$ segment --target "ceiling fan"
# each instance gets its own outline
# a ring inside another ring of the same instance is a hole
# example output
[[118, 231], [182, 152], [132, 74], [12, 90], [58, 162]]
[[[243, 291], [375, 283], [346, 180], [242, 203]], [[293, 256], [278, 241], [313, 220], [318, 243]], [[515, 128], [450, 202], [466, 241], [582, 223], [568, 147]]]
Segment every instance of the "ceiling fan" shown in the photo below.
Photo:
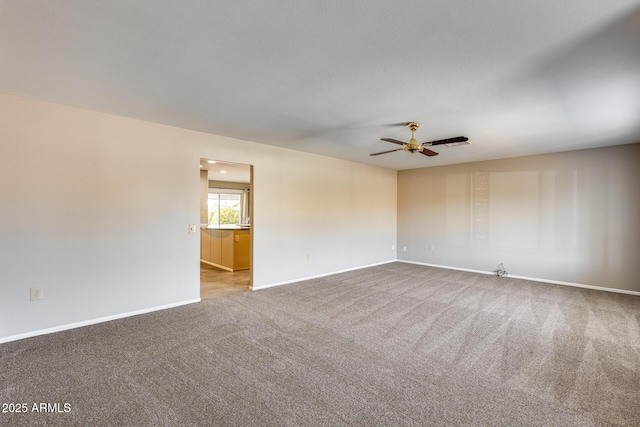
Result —
[[440, 145], [445, 145], [449, 147], [468, 144], [468, 138], [463, 136], [427, 142], [421, 144], [417, 142], [414, 136], [414, 133], [420, 125], [418, 122], [410, 122], [406, 124], [412, 132], [411, 142], [407, 143], [391, 138], [381, 138], [381, 140], [404, 146], [402, 148], [370, 154], [370, 156], [375, 156], [389, 153], [397, 151], [407, 151], [413, 154], [417, 152], [427, 156], [436, 156], [438, 153], [425, 147]]

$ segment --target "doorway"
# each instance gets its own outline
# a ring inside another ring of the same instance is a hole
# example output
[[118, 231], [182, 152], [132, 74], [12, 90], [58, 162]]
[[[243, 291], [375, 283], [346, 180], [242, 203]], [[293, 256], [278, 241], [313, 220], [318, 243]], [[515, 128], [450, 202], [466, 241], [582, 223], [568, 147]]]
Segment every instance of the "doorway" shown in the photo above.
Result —
[[200, 159], [200, 295], [203, 300], [251, 290], [253, 251], [252, 247], [253, 209], [253, 166], [210, 159]]

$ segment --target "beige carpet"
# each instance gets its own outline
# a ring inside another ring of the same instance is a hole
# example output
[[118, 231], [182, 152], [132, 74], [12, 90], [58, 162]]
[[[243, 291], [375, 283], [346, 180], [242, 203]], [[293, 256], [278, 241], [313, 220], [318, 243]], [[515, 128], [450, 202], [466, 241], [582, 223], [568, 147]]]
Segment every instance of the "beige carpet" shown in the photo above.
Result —
[[[237, 294], [183, 307], [59, 333], [0, 345], [0, 403], [28, 403], [30, 412], [19, 414], [0, 413], [1, 425], [212, 425], [221, 426], [268, 425], [353, 425], [360, 426], [445, 425], [535, 426], [550, 425], [640, 425], [640, 297], [395, 263], [264, 290]], [[30, 413], [33, 402], [71, 404], [68, 413]]]

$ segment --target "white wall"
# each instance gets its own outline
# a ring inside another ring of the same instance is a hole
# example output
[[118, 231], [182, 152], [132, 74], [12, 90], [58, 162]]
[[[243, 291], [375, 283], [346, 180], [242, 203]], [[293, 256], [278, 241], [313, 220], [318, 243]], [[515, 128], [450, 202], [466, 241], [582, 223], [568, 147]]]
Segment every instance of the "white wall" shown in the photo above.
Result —
[[208, 182], [209, 184], [208, 175], [208, 171], [204, 170], [200, 170], [200, 182], [199, 186], [200, 190], [200, 217], [199, 224], [208, 224]]
[[605, 148], [402, 171], [398, 172], [398, 219], [399, 259], [474, 270], [494, 271], [502, 261], [511, 275], [635, 291], [640, 291], [640, 144], [633, 144]]
[[[0, 338], [199, 298], [199, 234], [188, 234], [188, 224], [199, 224], [199, 159], [208, 158], [254, 165], [254, 288], [396, 259], [391, 247], [396, 241], [396, 171], [85, 110], [0, 94]], [[29, 302], [29, 287], [43, 286], [44, 300]]]

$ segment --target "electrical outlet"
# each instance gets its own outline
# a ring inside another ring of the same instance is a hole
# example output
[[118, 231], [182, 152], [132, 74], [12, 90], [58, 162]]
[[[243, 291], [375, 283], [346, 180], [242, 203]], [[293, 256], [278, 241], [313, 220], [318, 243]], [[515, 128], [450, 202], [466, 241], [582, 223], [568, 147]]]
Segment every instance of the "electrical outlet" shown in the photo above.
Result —
[[405, 252], [407, 251], [407, 247], [405, 245], [403, 248], [404, 253]]
[[391, 250], [395, 250], [395, 246], [393, 243], [391, 246]]
[[43, 297], [42, 287], [33, 287], [31, 288], [30, 289], [30, 300], [33, 301], [41, 300]]
[[196, 225], [192, 224], [190, 224], [189, 227], [189, 234], [195, 234], [197, 229]]

